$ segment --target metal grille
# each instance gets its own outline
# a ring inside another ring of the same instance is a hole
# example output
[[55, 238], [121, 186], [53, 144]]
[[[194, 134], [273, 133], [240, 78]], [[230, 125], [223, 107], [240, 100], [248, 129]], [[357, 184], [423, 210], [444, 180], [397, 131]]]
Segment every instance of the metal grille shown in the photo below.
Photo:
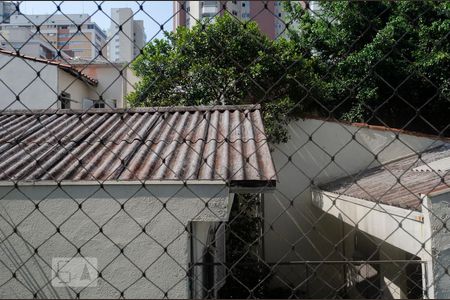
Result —
[[438, 298], [450, 298], [450, 206], [449, 171], [450, 2], [446, 1], [305, 1], [44, 2], [0, 2], [0, 298]]

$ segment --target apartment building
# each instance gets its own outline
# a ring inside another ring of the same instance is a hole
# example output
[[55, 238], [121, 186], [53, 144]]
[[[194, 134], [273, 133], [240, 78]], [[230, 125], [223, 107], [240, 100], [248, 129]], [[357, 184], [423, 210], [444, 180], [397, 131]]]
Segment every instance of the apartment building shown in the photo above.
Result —
[[240, 20], [245, 21], [251, 20], [257, 22], [261, 30], [269, 37], [273, 39], [283, 34], [285, 29], [284, 20], [284, 12], [282, 6], [282, 1], [173, 1], [174, 24], [174, 28], [181, 26], [185, 26], [190, 27], [194, 26], [196, 22], [204, 18], [212, 18], [216, 16], [221, 15], [226, 11]]
[[77, 57], [85, 59], [93, 59], [102, 55], [107, 56], [106, 35], [95, 22], [91, 21], [89, 14], [72, 14], [64, 15], [56, 14], [54, 15], [13, 15], [10, 17], [9, 24], [2, 24], [2, 30], [10, 30], [13, 28], [27, 28], [34, 34], [39, 27], [39, 33], [35, 36], [40, 36], [50, 44], [54, 49], [63, 51], [73, 57]]
[[142, 20], [134, 20], [133, 15], [133, 11], [129, 8], [113, 8], [111, 11], [111, 19], [112, 19], [110, 27], [108, 31], [108, 59], [113, 62], [131, 62], [140, 52], [145, 43], [146, 38], [144, 28], [144, 24]]
[[[51, 59], [57, 57], [57, 52], [55, 48], [47, 41], [41, 36], [35, 34], [28, 28], [20, 28], [8, 27], [4, 28], [4, 26], [0, 25], [0, 48], [5, 49], [11, 51], [20, 51], [22, 54], [40, 58]], [[62, 56], [65, 54], [61, 54]]]

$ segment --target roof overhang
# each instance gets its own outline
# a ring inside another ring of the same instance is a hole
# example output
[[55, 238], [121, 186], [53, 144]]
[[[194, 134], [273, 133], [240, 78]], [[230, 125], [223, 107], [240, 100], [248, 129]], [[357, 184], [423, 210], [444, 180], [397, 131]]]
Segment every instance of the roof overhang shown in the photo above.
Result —
[[361, 231], [366, 233], [405, 251], [425, 259], [429, 258], [427, 254], [429, 249], [424, 249], [422, 244], [427, 244], [430, 240], [430, 234], [427, 222], [423, 213], [418, 211], [388, 205], [326, 191], [315, 189], [312, 192], [312, 202], [313, 206], [351, 226], [356, 227]]
[[39, 181], [0, 181], [0, 186], [7, 187], [38, 186], [115, 186], [120, 185], [147, 186], [156, 185], [179, 186], [200, 185], [229, 187], [231, 193], [261, 193], [273, 191], [275, 188], [276, 182], [275, 180], [263, 181], [234, 181], [228, 182], [221, 180], [185, 180], [187, 181], [179, 180], [145, 180], [141, 181], [121, 180], [96, 181], [92, 180], [64, 180], [60, 181], [52, 180], [41, 180]]

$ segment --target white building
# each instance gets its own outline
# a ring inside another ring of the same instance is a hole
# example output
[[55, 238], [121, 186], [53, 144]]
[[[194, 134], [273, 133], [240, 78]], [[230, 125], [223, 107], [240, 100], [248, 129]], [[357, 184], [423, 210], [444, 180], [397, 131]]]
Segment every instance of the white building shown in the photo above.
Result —
[[95, 22], [92, 22], [88, 14], [55, 14], [53, 15], [15, 15], [11, 16], [9, 24], [2, 24], [2, 29], [6, 30], [10, 28], [28, 28], [31, 32], [35, 33], [38, 25], [39, 27], [39, 35], [51, 44], [54, 49], [64, 51], [71, 54], [72, 57], [77, 57], [87, 59], [94, 59], [102, 56], [107, 57], [107, 50], [105, 45], [106, 39], [106, 35]]
[[[96, 79], [98, 83], [95, 89], [93, 99], [105, 99], [107, 104], [101, 105], [106, 108], [122, 108], [127, 107], [126, 95], [134, 91], [135, 86], [139, 81], [139, 79], [125, 62], [118, 62], [114, 63], [104, 60], [97, 59], [93, 61], [78, 59], [68, 60], [69, 64], [81, 72], [91, 77]], [[99, 102], [95, 103], [95, 101], [91, 103], [99, 108]], [[84, 108], [88, 108], [87, 104]]]
[[42, 58], [52, 59], [57, 57], [57, 50], [47, 41], [39, 35], [34, 34], [29, 28], [16, 27], [4, 26], [0, 25], [0, 48], [12, 51], [20, 51], [20, 53], [31, 56]]
[[35, 109], [55, 109], [59, 108], [70, 109], [113, 108], [121, 108], [126, 107], [126, 95], [133, 91], [138, 79], [126, 65], [122, 63], [112, 64], [103, 60], [89, 61], [79, 59], [75, 60], [67, 60], [68, 63], [28, 56], [5, 50], [0, 50], [0, 95], [0, 110]]
[[[0, 114], [1, 127], [0, 182], [0, 237], [4, 242], [0, 248], [0, 298], [39, 298], [198, 298], [203, 297], [205, 272], [194, 270], [193, 262], [200, 261], [209, 247], [209, 239], [228, 218], [234, 192], [262, 193], [273, 189], [276, 178], [259, 110], [254, 107], [237, 106], [227, 107], [206, 107], [147, 108], [123, 110], [95, 110], [81, 114], [77, 112], [4, 112]], [[80, 264], [88, 270], [62, 267], [59, 263], [63, 258], [68, 262], [82, 257], [91, 263]], [[217, 253], [215, 257], [220, 269], [221, 256]], [[235, 150], [238, 143], [242, 152]]]
[[130, 62], [137, 56], [144, 45], [146, 40], [143, 21], [133, 19], [133, 11], [129, 8], [111, 8], [111, 24], [108, 33], [108, 52], [109, 54], [108, 59], [113, 62]]
[[56, 61], [23, 55], [18, 55], [14, 52], [4, 50], [0, 50], [0, 96], [0, 110], [42, 109], [63, 108], [82, 108], [84, 102], [88, 99], [95, 99], [95, 91], [98, 81], [69, 65]]
[[289, 123], [290, 140], [286, 143], [274, 146], [273, 158], [279, 182], [276, 191], [264, 197], [265, 243], [264, 260], [268, 263], [278, 263], [272, 285], [289, 290], [296, 289], [312, 298], [326, 298], [342, 296], [353, 298], [406, 298], [411, 297], [446, 298], [450, 295], [449, 286], [450, 277], [444, 275], [449, 265], [450, 233], [448, 229], [450, 212], [449, 171], [450, 145], [446, 139], [380, 127], [329, 121], [309, 118]]

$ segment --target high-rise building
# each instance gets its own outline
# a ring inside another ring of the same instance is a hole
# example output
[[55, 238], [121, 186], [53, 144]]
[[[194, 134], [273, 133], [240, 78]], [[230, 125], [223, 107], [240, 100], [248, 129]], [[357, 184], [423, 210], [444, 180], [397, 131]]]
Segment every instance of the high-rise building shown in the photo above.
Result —
[[174, 29], [180, 26], [186, 26], [190, 28], [198, 21], [204, 18], [212, 18], [216, 16], [222, 15], [225, 11], [236, 17], [237, 19], [245, 21], [250, 20], [257, 22], [261, 30], [269, 37], [273, 39], [282, 34], [285, 28], [283, 19], [284, 15], [281, 1], [173, 1], [173, 7], [174, 19], [173, 23]]
[[34, 36], [43, 38], [46, 41], [56, 50], [60, 50], [72, 56], [87, 59], [92, 59], [107, 55], [107, 50], [105, 45], [106, 41], [106, 35], [95, 22], [91, 21], [89, 14], [70, 14], [66, 15], [56, 14], [54, 15], [12, 15], [9, 24], [2, 24], [2, 30], [9, 30], [15, 28], [27, 28], [34, 33], [39, 29], [39, 32]]
[[9, 23], [10, 19], [10, 16], [19, 14], [17, 3], [9, 1], [0, 1], [0, 23]]
[[13, 28], [11, 27], [3, 28], [4, 26], [0, 24], [0, 48], [5, 49], [11, 51], [15, 51], [19, 50], [21, 54], [40, 58], [49, 59], [53, 59], [57, 56], [57, 52], [52, 45], [40, 36], [35, 34], [28, 28]]
[[140, 52], [145, 43], [146, 36], [145, 35], [143, 20], [133, 20], [133, 11], [129, 8], [113, 8], [111, 11], [111, 25], [108, 31], [108, 52], [109, 54], [108, 59], [113, 62], [131, 62]]

